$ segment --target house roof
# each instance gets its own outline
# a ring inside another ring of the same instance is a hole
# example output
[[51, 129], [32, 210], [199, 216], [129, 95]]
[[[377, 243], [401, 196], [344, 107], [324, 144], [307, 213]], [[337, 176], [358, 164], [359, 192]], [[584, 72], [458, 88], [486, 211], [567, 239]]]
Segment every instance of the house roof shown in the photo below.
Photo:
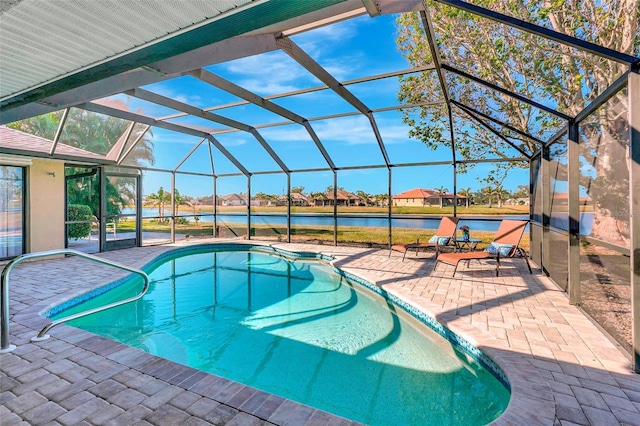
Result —
[[[416, 188], [394, 195], [392, 198], [395, 199], [412, 199], [421, 198], [426, 199], [435, 197], [438, 198], [440, 197], [438, 191], [432, 189]], [[442, 196], [449, 197], [453, 197], [452, 193], [445, 192]], [[462, 199], [467, 197], [459, 194], [458, 193], [457, 197]]]
[[243, 196], [233, 193], [234, 194], [230, 194], [219, 196], [218, 198], [219, 200], [224, 201], [236, 200], [245, 201], [245, 199]]
[[416, 188], [394, 195], [392, 198], [396, 199], [413, 198], [428, 198], [433, 195], [434, 191], [428, 189]]
[[57, 159], [76, 159], [84, 161], [92, 159], [97, 160], [101, 163], [111, 163], [104, 155], [96, 154], [85, 150], [61, 143], [57, 144], [54, 155], [50, 157], [49, 153], [54, 142], [52, 140], [29, 134], [4, 126], [0, 126], [0, 153], [14, 154]]
[[348, 191], [339, 189], [337, 192], [337, 199], [342, 200], [359, 200], [362, 198]]

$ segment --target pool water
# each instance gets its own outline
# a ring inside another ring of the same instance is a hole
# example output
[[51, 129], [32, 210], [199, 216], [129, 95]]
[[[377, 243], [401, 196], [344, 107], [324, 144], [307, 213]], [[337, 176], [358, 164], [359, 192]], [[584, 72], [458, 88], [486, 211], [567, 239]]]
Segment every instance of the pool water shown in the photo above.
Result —
[[[276, 255], [250, 251], [223, 251], [171, 256], [150, 272], [151, 285], [148, 293], [139, 301], [70, 322], [75, 326], [174, 361], [370, 425], [487, 424], [506, 410], [510, 393], [496, 377], [439, 335], [378, 295], [336, 273], [329, 265], [315, 261], [289, 260]], [[59, 317], [133, 295], [141, 287], [140, 281], [132, 281], [55, 315]]]

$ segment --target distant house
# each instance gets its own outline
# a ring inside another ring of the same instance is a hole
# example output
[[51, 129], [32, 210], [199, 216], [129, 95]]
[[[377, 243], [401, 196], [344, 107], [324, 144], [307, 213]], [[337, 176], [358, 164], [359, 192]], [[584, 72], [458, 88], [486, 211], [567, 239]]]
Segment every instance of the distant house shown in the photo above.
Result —
[[[411, 190], [403, 192], [392, 197], [392, 206], [410, 206], [414, 207], [435, 206], [440, 206], [441, 201], [440, 200], [442, 196], [442, 206], [453, 206], [454, 195], [450, 193], [445, 193], [441, 196], [436, 190], [430, 189], [416, 188]], [[466, 197], [458, 194], [457, 199], [458, 205], [465, 205], [466, 201]]]
[[529, 197], [520, 197], [518, 198], [510, 198], [505, 201], [506, 206], [507, 205], [529, 205], [530, 201]]
[[220, 196], [217, 199], [218, 205], [223, 206], [246, 206], [247, 202], [246, 198], [241, 195], [235, 194], [231, 194]]
[[[312, 203], [310, 199], [302, 194], [295, 192], [291, 192], [291, 206], [310, 206]], [[282, 195], [278, 198], [277, 205], [283, 206], [287, 206], [287, 195]]]
[[[339, 189], [336, 194], [336, 206], [358, 206], [367, 205], [364, 199], [348, 191], [342, 190]], [[333, 192], [327, 192], [320, 197], [316, 197], [312, 200], [315, 207], [316, 206], [334, 206], [334, 196]]]

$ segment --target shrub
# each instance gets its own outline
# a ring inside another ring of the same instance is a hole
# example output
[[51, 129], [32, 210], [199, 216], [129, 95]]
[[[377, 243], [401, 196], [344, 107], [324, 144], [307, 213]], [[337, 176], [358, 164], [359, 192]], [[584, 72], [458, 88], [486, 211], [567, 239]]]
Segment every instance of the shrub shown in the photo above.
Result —
[[92, 224], [92, 212], [91, 207], [87, 205], [76, 204], [74, 205], [68, 205], [67, 211], [68, 213], [68, 221], [90, 221], [87, 223], [73, 223], [68, 225], [68, 238], [74, 238], [75, 240], [89, 236], [91, 232]]

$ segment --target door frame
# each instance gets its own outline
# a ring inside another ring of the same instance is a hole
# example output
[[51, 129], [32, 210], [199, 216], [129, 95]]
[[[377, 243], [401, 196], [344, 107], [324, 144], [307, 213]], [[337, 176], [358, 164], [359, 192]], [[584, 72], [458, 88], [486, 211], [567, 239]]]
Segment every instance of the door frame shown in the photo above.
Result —
[[[113, 250], [142, 246], [142, 195], [141, 174], [139, 170], [135, 169], [128, 171], [122, 169], [114, 170], [109, 170], [108, 167], [101, 167], [100, 192], [100, 210], [101, 214], [100, 223], [100, 251], [103, 252]], [[135, 237], [131, 238], [109, 241], [107, 239], [107, 220], [106, 185], [108, 177], [113, 177], [134, 178], [136, 187], [135, 190]]]

